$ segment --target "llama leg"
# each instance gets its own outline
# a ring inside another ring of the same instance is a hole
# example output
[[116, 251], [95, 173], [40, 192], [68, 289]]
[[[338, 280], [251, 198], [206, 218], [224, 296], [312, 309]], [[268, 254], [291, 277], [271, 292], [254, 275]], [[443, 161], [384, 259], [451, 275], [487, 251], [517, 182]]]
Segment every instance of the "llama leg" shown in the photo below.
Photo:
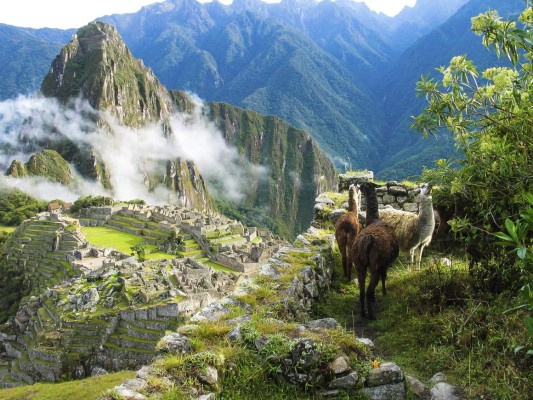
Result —
[[351, 276], [353, 264], [351, 258], [350, 253], [348, 250], [347, 259], [347, 277], [349, 282], [351, 282]]
[[371, 274], [368, 288], [367, 289], [366, 296], [368, 304], [368, 316], [370, 320], [374, 320], [375, 318], [374, 308], [375, 302], [375, 289], [380, 279], [380, 274], [378, 273], [374, 273], [376, 274]]
[[339, 250], [341, 254], [343, 269], [344, 276], [347, 277], [347, 250], [346, 242], [344, 241], [339, 241], [338, 246], [339, 244]]
[[420, 248], [418, 256], [418, 270], [422, 269], [421, 268], [421, 260], [423, 251], [425, 246], [422, 244], [420, 247]]
[[365, 317], [366, 316], [365, 307], [365, 285], [366, 271], [364, 271], [364, 274], [359, 271], [358, 272], [358, 282], [360, 294], [360, 301], [361, 317]]
[[408, 268], [409, 272], [411, 270], [411, 266], [413, 266], [416, 258], [415, 255], [415, 248], [411, 248], [413, 249], [410, 249], [409, 254], [410, 258], [410, 262]]

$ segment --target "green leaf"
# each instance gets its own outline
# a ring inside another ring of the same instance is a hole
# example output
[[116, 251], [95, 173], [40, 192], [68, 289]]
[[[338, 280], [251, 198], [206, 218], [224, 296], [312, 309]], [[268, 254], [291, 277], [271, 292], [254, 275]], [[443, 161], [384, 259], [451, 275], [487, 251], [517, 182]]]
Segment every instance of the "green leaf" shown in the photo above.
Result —
[[518, 238], [516, 232], [516, 227], [514, 224], [510, 219], [506, 219], [505, 224], [505, 226], [509, 234], [513, 240], [513, 241], [518, 242]]
[[[508, 242], [513, 242], [512, 238], [506, 234], [502, 232], [496, 232], [494, 235], [500, 239], [505, 241]], [[507, 246], [507, 243], [506, 244]]]
[[521, 247], [517, 249], [517, 254], [519, 258], [523, 260], [526, 256], [527, 248], [523, 247]]

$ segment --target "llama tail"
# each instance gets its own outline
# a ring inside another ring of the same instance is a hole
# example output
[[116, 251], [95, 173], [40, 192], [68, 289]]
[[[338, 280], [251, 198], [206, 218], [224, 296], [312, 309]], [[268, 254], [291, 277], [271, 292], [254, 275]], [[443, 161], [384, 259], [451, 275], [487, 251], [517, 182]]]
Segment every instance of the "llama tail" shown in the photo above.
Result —
[[355, 187], [354, 185], [350, 185], [349, 189], [348, 208], [348, 212], [351, 212], [356, 211], [355, 196]]
[[356, 232], [355, 232], [353, 224], [348, 221], [344, 221], [341, 226], [346, 235], [352, 235], [358, 233]]
[[375, 239], [373, 235], [363, 235], [358, 241], [358, 252], [360, 260], [353, 260], [361, 263], [368, 265], [370, 260], [368, 259], [372, 249], [375, 243]]

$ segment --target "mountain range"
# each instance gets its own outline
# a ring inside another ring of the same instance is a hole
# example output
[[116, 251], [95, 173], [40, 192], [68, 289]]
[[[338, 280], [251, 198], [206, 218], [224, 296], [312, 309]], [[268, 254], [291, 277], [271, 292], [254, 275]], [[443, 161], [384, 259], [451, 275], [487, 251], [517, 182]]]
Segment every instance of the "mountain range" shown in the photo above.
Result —
[[[141, 59], [167, 88], [194, 92], [204, 100], [227, 103], [268, 115], [272, 114], [309, 133], [339, 168], [373, 169], [379, 177], [399, 179], [420, 174], [422, 166], [432, 166], [435, 159], [449, 156], [454, 152], [451, 138], [426, 140], [409, 131], [410, 116], [422, 110], [424, 100], [416, 98], [415, 85], [421, 75], [435, 74], [435, 68], [447, 64], [453, 55], [466, 54], [481, 66], [496, 63], [470, 30], [470, 18], [489, 9], [498, 9], [502, 16], [516, 15], [524, 6], [521, 0], [498, 1], [494, 0], [418, 0], [413, 8], [407, 7], [393, 18], [370, 11], [364, 4], [348, 0], [331, 1], [287, 0], [272, 4], [254, 0], [236, 0], [229, 6], [218, 2], [200, 3], [195, 0], [169, 0], [142, 8], [138, 13], [107, 16], [98, 19], [116, 27], [134, 56]], [[26, 71], [43, 71], [46, 57], [50, 63], [54, 46], [59, 51], [62, 31], [38, 30], [3, 26], [0, 32], [0, 59], [21, 60], [20, 65], [15, 65], [3, 74], [10, 75], [11, 89], [0, 87], [0, 97], [5, 98], [36, 88]], [[40, 57], [27, 57], [28, 51], [19, 47], [14, 39], [3, 39], [19, 35]]]

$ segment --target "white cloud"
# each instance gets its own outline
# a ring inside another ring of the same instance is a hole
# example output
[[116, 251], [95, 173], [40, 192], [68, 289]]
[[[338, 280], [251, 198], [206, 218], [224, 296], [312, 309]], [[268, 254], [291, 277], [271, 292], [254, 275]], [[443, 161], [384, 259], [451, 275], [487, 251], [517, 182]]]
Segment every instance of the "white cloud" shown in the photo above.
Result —
[[[168, 202], [170, 194], [163, 189], [148, 191], [145, 181], [147, 177], [156, 174], [161, 176], [164, 172], [166, 161], [180, 158], [193, 161], [207, 182], [216, 182], [209, 189], [217, 190], [217, 194], [235, 201], [241, 200], [252, 183], [266, 175], [266, 168], [250, 165], [238, 154], [236, 149], [227, 145], [217, 128], [198, 112], [194, 117], [177, 114], [170, 119], [171, 135], [165, 135], [162, 125], [154, 125], [135, 130], [121, 125], [110, 115], [94, 111], [86, 101], [77, 100], [72, 108], [66, 109], [55, 100], [41, 97], [20, 97], [15, 100], [0, 102], [0, 167], [4, 172], [15, 158], [25, 162], [31, 154], [43, 147], [50, 141], [62, 136], [77, 144], [90, 146], [106, 166], [111, 176], [113, 191], [108, 194], [121, 201], [140, 198], [152, 203]], [[42, 180], [31, 179], [21, 180], [4, 180], [4, 184], [15, 186], [44, 199], [58, 198], [60, 193], [66, 201], [84, 195], [106, 193], [94, 183], [78, 177], [76, 185], [66, 189]], [[98, 116], [108, 125], [110, 132], [100, 129], [95, 122]], [[202, 104], [197, 100], [197, 110], [201, 110]]]

